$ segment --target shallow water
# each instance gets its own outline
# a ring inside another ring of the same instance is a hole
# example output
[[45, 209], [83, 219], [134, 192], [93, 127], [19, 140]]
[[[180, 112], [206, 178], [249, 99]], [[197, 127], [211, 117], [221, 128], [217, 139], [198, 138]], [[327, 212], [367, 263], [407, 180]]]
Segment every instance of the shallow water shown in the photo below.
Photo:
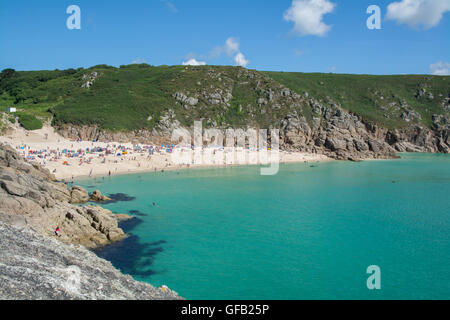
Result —
[[[450, 155], [403, 154], [401, 160], [323, 163], [314, 168], [307, 164], [284, 164], [277, 176], [259, 176], [259, 167], [239, 167], [128, 175], [78, 182], [83, 186], [94, 186], [107, 194], [123, 194], [118, 201], [104, 206], [118, 213], [130, 213], [137, 218], [122, 225], [132, 236], [120, 243], [102, 249], [98, 254], [108, 259], [122, 271], [157, 286], [165, 284], [187, 299], [450, 299]], [[368, 290], [366, 268], [371, 265], [378, 265], [381, 269], [381, 290]]]

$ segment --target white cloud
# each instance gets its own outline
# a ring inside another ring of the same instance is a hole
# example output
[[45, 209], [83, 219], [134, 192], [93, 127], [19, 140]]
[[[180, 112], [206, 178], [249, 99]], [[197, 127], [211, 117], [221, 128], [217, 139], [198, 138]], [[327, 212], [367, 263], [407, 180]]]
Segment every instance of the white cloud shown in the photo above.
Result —
[[225, 49], [225, 50], [229, 56], [233, 56], [232, 55], [239, 52], [239, 47], [240, 47], [239, 43], [235, 38], [231, 37], [226, 40]]
[[167, 0], [161, 0], [161, 2], [164, 2], [168, 8], [172, 13], [178, 13], [178, 9], [177, 8], [171, 1]]
[[284, 20], [294, 22], [294, 27], [293, 31], [302, 36], [311, 35], [320, 36], [324, 36], [331, 30], [331, 26], [326, 24], [322, 20], [324, 15], [333, 12], [336, 5], [328, 0], [293, 0], [291, 6], [284, 14]]
[[231, 57], [232, 56], [240, 52], [240, 46], [239, 42], [236, 38], [230, 37], [226, 40], [226, 41], [224, 46], [220, 46], [216, 47], [212, 50], [211, 56], [215, 58], [219, 57], [224, 53]]
[[394, 20], [401, 24], [406, 24], [413, 28], [421, 27], [428, 29], [437, 26], [446, 12], [450, 11], [450, 0], [403, 0], [399, 2], [393, 2], [388, 5], [386, 18], [389, 20]]
[[437, 62], [437, 63], [430, 65], [430, 73], [434, 75], [450, 75], [450, 63], [448, 62]]
[[239, 41], [235, 38], [231, 37], [229, 37], [226, 41], [224, 46], [214, 48], [211, 53], [210, 56], [212, 58], [218, 58], [224, 53], [230, 57], [233, 57], [233, 60], [236, 66], [246, 67], [249, 64], [249, 60], [246, 59], [244, 55], [240, 50], [240, 45]]
[[182, 65], [189, 66], [201, 66], [206, 65], [206, 62], [202, 61], [198, 61], [194, 58], [191, 59], [187, 61], [183, 62], [182, 61]]
[[139, 58], [135, 59], [132, 63], [133, 64], [141, 64], [146, 63], [146, 60], [141, 58]]
[[250, 63], [240, 51], [239, 54], [238, 52], [234, 58], [235, 64], [238, 66], [245, 67]]

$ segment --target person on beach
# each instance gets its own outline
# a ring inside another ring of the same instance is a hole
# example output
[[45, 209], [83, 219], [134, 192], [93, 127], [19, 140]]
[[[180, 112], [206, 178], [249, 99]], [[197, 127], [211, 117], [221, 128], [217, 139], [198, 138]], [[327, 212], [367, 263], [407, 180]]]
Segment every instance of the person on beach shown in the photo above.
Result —
[[61, 237], [61, 231], [59, 227], [60, 226], [58, 226], [55, 231], [55, 235], [58, 237]]

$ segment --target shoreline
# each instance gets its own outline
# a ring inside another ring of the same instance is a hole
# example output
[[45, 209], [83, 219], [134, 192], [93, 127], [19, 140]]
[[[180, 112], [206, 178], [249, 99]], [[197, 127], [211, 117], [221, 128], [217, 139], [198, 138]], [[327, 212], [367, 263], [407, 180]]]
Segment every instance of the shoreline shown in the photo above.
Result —
[[[258, 161], [263, 154], [256, 150], [241, 149], [232, 154], [231, 164], [227, 159], [229, 153], [220, 148], [207, 148], [202, 150], [202, 156], [215, 161], [199, 164], [193, 164], [192, 157], [187, 161], [183, 161], [182, 165], [174, 163], [173, 150], [181, 150], [180, 157], [185, 157], [192, 150], [180, 149], [167, 150], [166, 146], [136, 145], [130, 143], [79, 141], [68, 140], [61, 136], [50, 126], [44, 126], [42, 129], [30, 132], [18, 127], [11, 134], [0, 137], [0, 142], [10, 146], [32, 163], [36, 163], [49, 170], [57, 179], [69, 182], [83, 179], [142, 173], [211, 168], [224, 168], [236, 166], [258, 165], [262, 167], [269, 167], [271, 161]], [[278, 151], [278, 164], [293, 163], [309, 163], [326, 162], [335, 160], [324, 155], [299, 152]], [[243, 158], [237, 159], [237, 153], [241, 153]], [[271, 154], [269, 150], [266, 157], [271, 159]]]
[[[110, 176], [107, 174], [94, 174], [90, 176], [88, 175], [80, 175], [74, 176], [74, 182], [86, 179], [91, 179], [122, 176], [137, 174], [141, 174], [160, 173], [177, 171], [200, 170], [211, 169], [215, 168], [220, 169], [226, 168], [249, 167], [255, 166], [264, 167], [269, 166], [265, 164], [232, 164], [230, 165], [192, 165], [188, 168], [189, 167], [180, 167], [182, 168], [174, 167], [167, 167], [162, 170], [156, 170], [158, 171], [144, 169], [142, 170], [136, 170], [125, 172], [118, 172]], [[328, 159], [319, 160], [301, 161], [303, 160], [284, 162], [280, 162], [279, 165], [291, 164], [298, 163], [322, 163], [336, 161], [336, 160], [330, 158]], [[368, 159], [371, 160], [381, 160], [379, 159]], [[61, 179], [65, 181], [65, 178]]]

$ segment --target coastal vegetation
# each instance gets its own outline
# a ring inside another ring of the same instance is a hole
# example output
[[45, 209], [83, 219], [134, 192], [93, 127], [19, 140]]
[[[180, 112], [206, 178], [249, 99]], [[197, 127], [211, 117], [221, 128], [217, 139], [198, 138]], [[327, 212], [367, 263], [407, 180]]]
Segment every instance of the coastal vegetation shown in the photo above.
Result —
[[42, 121], [37, 118], [32, 114], [28, 114], [23, 112], [19, 113], [18, 114], [18, 120], [21, 125], [27, 130], [35, 130], [40, 129], [44, 126], [43, 125]]
[[[71, 124], [76, 125], [95, 125], [102, 129], [114, 131], [126, 131], [155, 128], [168, 113], [183, 125], [192, 125], [194, 120], [206, 119], [206, 126], [238, 127], [274, 125], [292, 111], [292, 104], [287, 100], [273, 104], [270, 98], [271, 92], [286, 87], [304, 98], [312, 97], [320, 102], [333, 102], [364, 120], [389, 129], [402, 128], [414, 122], [427, 127], [432, 126], [432, 116], [449, 112], [444, 107], [450, 93], [450, 77], [423, 75], [402, 75], [386, 76], [331, 74], [316, 74], [281, 72], [260, 72], [236, 67], [214, 66], [152, 66], [145, 64], [134, 64], [117, 68], [105, 65], [76, 69], [45, 71], [16, 71], [12, 69], [4, 69], [0, 75], [0, 104], [2, 108], [14, 106], [20, 111], [19, 122], [29, 130], [40, 128], [42, 120], [53, 119], [53, 125]], [[296, 108], [297, 113], [309, 120], [313, 117], [307, 103]]]

